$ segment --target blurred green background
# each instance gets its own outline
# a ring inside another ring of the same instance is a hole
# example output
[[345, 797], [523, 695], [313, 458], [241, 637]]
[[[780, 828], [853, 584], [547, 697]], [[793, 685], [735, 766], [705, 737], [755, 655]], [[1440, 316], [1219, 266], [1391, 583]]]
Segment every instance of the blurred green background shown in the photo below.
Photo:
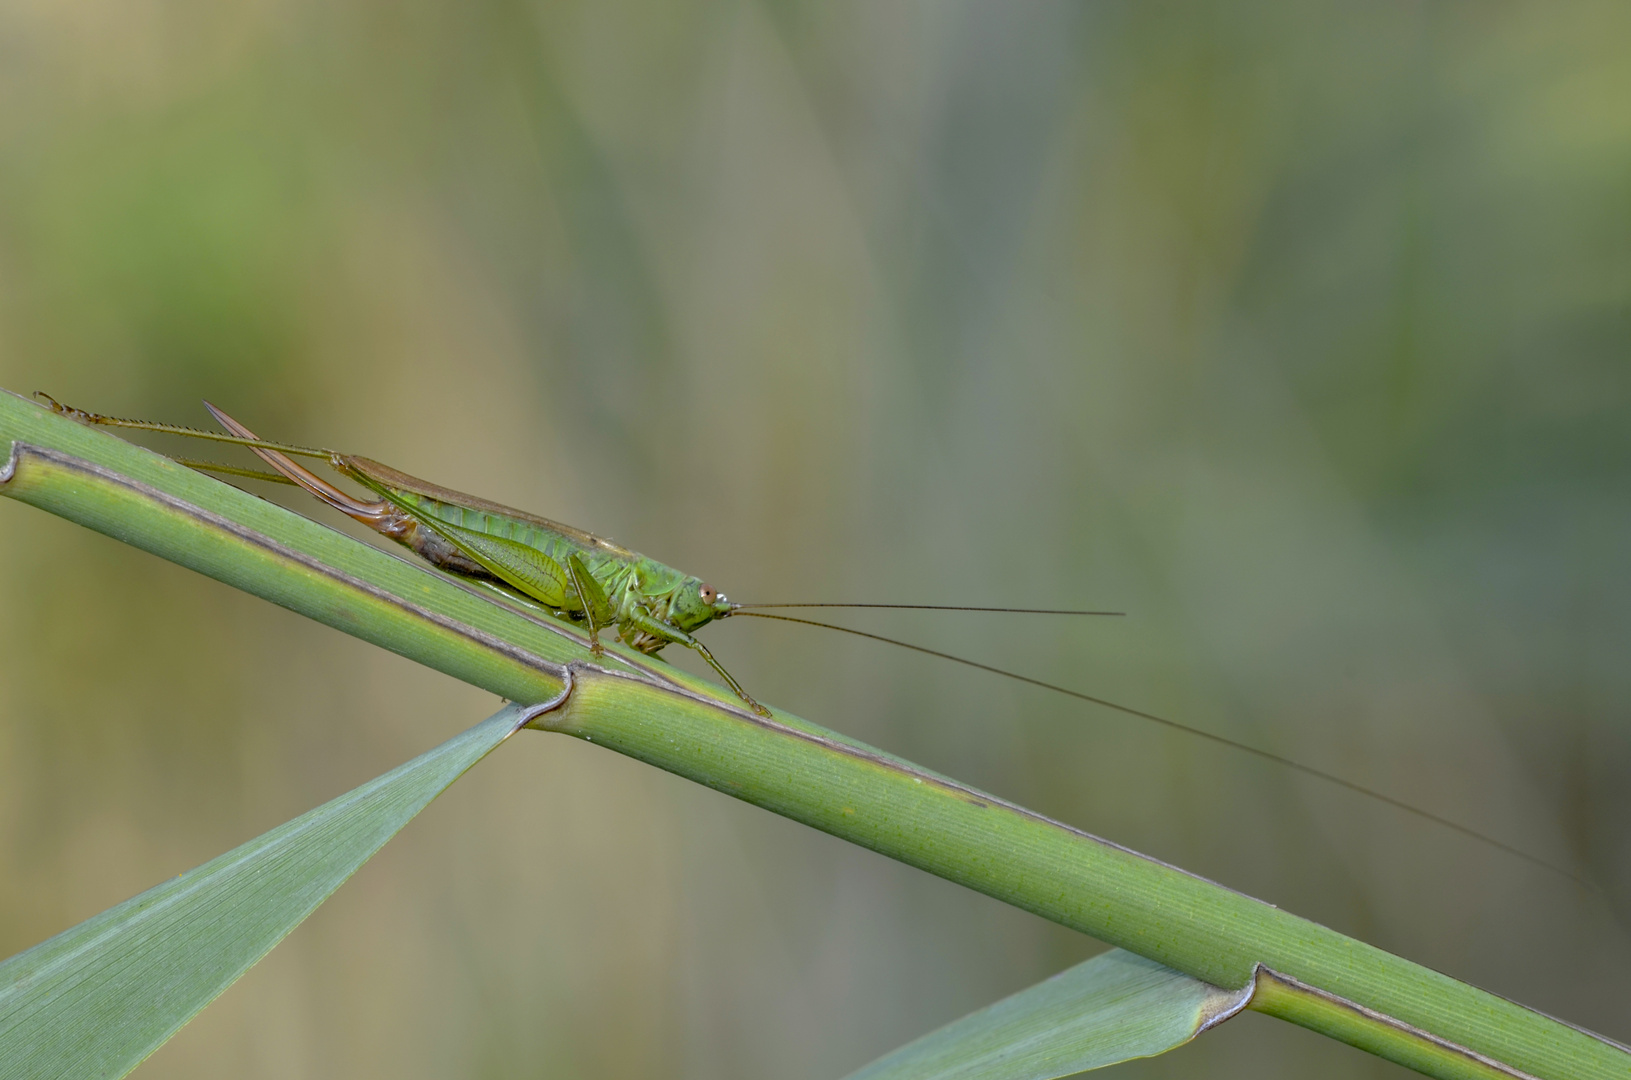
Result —
[[[1219, 747], [901, 651], [746, 619], [706, 631], [723, 662], [763, 699], [1571, 1021], [1631, 1040], [1631, 310], [1631, 9], [1624, 5], [632, 3], [12, 0], [0, 10], [0, 385], [109, 413], [200, 424], [205, 395], [269, 436], [362, 452], [420, 476], [598, 530], [748, 598], [1117, 607], [1124, 621], [907, 614], [851, 620], [1185, 721], [1349, 777], [1589, 874], [1595, 893], [1438, 827]], [[529, 733], [463, 780], [137, 1075], [176, 1077], [829, 1077], [1099, 950], [1096, 942], [588, 745]], [[0, 956], [19, 950], [389, 768], [493, 711], [494, 699], [63, 521], [0, 503]], [[1251, 1015], [1124, 1076], [1402, 1077], [1403, 1071], [1284, 1024]]]

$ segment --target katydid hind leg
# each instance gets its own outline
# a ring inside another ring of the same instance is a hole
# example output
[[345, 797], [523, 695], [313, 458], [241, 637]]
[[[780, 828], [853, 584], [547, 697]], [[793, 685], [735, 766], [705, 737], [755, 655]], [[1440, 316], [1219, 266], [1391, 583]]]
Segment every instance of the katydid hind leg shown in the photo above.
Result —
[[376, 528], [393, 517], [394, 509], [386, 500], [365, 501], [357, 499], [319, 477], [270, 445], [257, 445], [255, 433], [206, 400], [205, 406], [222, 426], [247, 445], [249, 449], [280, 474], [321, 501], [361, 523]]
[[[114, 417], [77, 408], [58, 401], [44, 391], [35, 391], [34, 399], [55, 413], [89, 425], [148, 431], [253, 448], [258, 447], [275, 450], [284, 453], [329, 460], [336, 456], [334, 451], [263, 440], [253, 435], [245, 436], [208, 431], [181, 425], [127, 418]], [[182, 461], [190, 467], [213, 467], [213, 463], [190, 463]], [[213, 413], [217, 411], [206, 402]]]

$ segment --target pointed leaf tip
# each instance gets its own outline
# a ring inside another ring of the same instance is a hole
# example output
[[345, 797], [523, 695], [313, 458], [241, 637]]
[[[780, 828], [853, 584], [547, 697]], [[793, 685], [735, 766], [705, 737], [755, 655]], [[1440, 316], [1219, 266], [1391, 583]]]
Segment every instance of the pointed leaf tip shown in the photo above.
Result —
[[1120, 949], [1113, 949], [926, 1035], [848, 1076], [848, 1080], [1052, 1080], [1173, 1049], [1239, 1011], [1250, 997], [1250, 986], [1236, 992], [1219, 988]]
[[510, 735], [541, 707], [512, 705], [433, 750], [201, 866], [179, 875], [0, 964], [0, 1071], [14, 1080], [70, 1076], [123, 1077], [257, 962], [445, 788]]

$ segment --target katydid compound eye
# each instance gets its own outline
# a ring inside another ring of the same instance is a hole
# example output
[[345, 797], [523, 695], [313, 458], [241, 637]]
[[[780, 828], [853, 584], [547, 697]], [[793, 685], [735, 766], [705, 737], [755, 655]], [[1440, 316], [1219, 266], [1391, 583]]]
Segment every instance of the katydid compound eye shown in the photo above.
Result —
[[710, 585], [706, 584], [702, 584], [699, 591], [701, 599], [706, 603], [713, 603], [718, 595], [717, 591]]

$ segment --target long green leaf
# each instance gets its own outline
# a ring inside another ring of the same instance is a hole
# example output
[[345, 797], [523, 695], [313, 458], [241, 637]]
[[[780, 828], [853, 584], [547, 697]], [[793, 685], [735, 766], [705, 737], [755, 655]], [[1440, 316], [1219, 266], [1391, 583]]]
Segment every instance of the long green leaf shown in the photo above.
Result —
[[223, 855], [112, 908], [0, 964], [0, 1073], [10, 1080], [124, 1076], [267, 953], [438, 794], [517, 729], [537, 707], [509, 706], [489, 719], [414, 760]]
[[1245, 1007], [1251, 990], [1227, 991], [1116, 948], [932, 1032], [853, 1073], [847, 1080], [1052, 1080], [1136, 1058], [1154, 1056], [1181, 1045]]

